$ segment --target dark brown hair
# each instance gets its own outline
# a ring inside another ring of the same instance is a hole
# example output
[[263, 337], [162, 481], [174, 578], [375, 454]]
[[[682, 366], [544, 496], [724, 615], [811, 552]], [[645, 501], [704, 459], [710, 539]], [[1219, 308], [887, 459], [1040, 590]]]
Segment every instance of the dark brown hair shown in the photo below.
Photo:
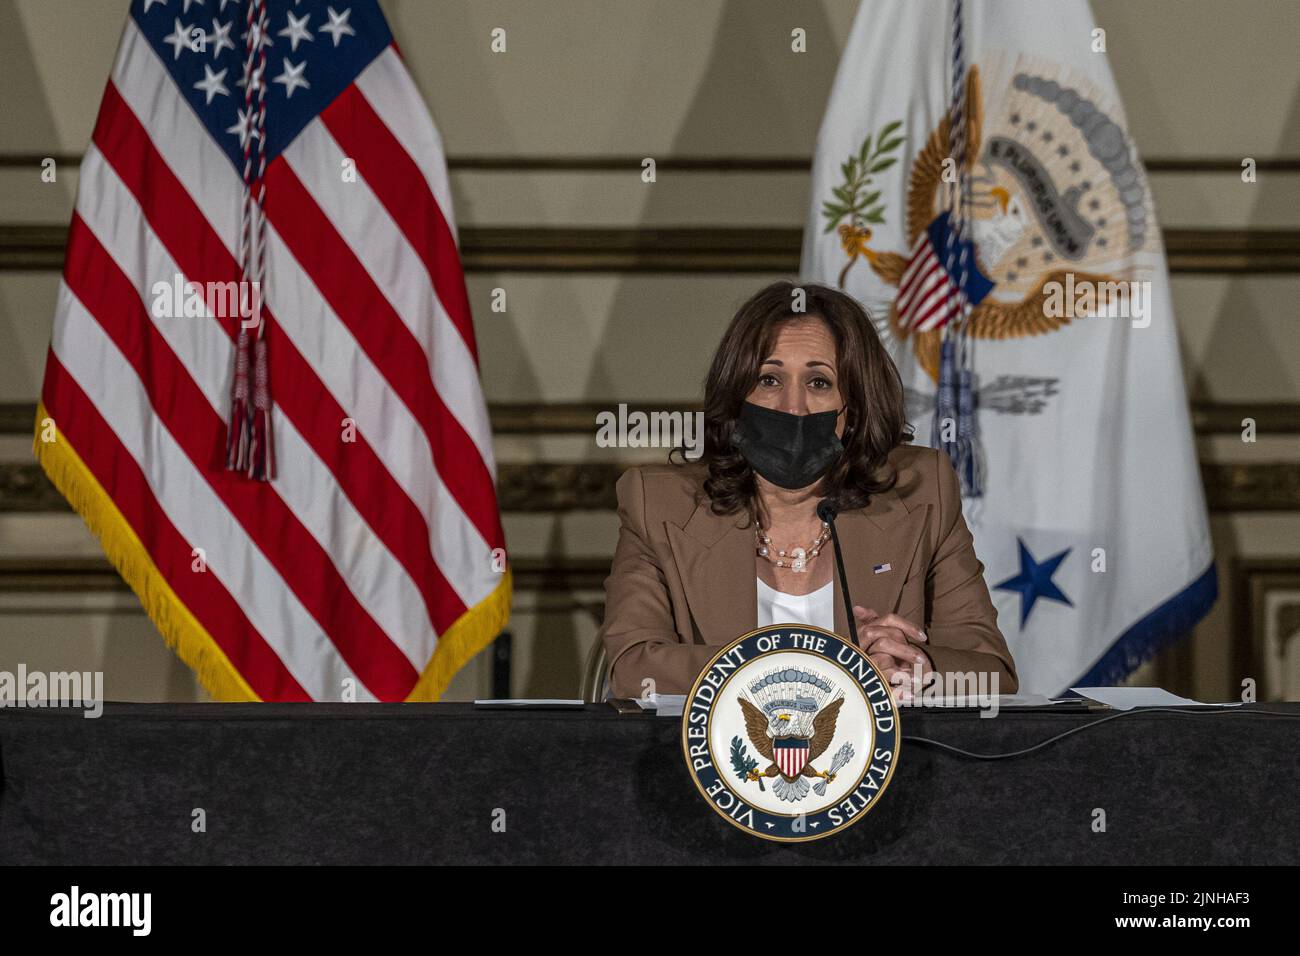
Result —
[[[756, 491], [753, 470], [731, 442], [742, 405], [757, 383], [763, 362], [770, 356], [782, 321], [817, 318], [825, 322], [837, 343], [838, 387], [847, 407], [842, 453], [823, 476], [821, 496], [838, 498], [842, 511], [865, 506], [871, 496], [893, 488], [898, 477], [886, 459], [894, 448], [913, 437], [906, 427], [903, 389], [898, 370], [880, 340], [865, 309], [847, 293], [823, 285], [780, 280], [761, 289], [739, 308], [716, 350], [705, 382], [703, 462], [709, 471], [703, 487], [715, 514], [724, 515], [754, 508]], [[794, 312], [795, 292], [804, 292], [804, 311]]]

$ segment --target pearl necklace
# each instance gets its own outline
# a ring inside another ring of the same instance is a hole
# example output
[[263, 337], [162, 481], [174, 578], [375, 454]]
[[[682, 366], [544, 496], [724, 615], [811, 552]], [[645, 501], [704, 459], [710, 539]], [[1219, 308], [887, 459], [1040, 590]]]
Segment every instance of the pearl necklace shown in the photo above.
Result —
[[788, 555], [784, 549], [776, 551], [779, 557], [775, 559], [771, 556], [772, 542], [759, 525], [755, 523], [757, 539], [757, 554], [778, 567], [788, 567], [795, 572], [806, 572], [810, 561], [818, 555], [821, 548], [830, 536], [830, 525], [823, 521], [821, 533], [807, 548], [797, 547], [790, 551], [788, 564], [785, 559]]

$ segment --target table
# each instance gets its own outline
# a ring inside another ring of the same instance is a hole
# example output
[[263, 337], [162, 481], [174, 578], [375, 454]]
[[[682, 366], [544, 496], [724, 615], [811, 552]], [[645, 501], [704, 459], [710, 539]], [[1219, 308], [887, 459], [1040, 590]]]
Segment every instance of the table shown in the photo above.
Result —
[[[1300, 704], [1273, 704], [1202, 716], [1139, 711], [1082, 731], [1027, 756], [991, 762], [959, 756], [916, 742], [919, 736], [982, 752], [1013, 751], [1106, 716], [1106, 712], [1005, 711], [994, 720], [970, 712], [904, 711], [901, 760], [887, 794], [863, 821], [825, 840], [786, 846], [759, 840], [728, 825], [706, 805], [688, 777], [679, 746], [680, 719], [619, 715], [603, 704], [578, 711], [484, 711], [467, 704], [107, 704], [99, 719], [85, 719], [79, 710], [0, 708], [0, 863], [107, 864], [723, 863], [1270, 864], [1300, 862]], [[1105, 832], [1093, 832], [1096, 809], [1105, 813]], [[196, 810], [202, 810], [207, 832], [193, 832]]]

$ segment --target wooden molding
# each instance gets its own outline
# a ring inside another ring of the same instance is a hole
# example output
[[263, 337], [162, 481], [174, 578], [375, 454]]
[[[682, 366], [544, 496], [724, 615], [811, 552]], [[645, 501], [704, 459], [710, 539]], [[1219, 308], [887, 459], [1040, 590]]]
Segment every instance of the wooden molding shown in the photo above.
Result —
[[48, 479], [36, 462], [0, 462], [0, 513], [57, 513], [71, 511], [67, 502]]
[[1241, 435], [1243, 419], [1252, 419], [1255, 423], [1257, 436], [1300, 434], [1300, 403], [1263, 403], [1238, 402], [1234, 403], [1192, 403], [1190, 410], [1193, 428], [1197, 436], [1224, 435]]
[[[595, 432], [597, 415], [618, 410], [619, 404], [626, 404], [629, 413], [689, 413], [701, 410], [699, 404], [675, 402], [621, 402], [611, 400], [603, 401], [534, 403], [489, 403], [488, 409], [494, 435], [591, 435]], [[1300, 434], [1300, 403], [1217, 403], [1200, 402], [1191, 404], [1190, 411], [1194, 431], [1199, 436], [1241, 434], [1243, 419], [1250, 418], [1256, 422], [1257, 433], [1260, 437]], [[34, 429], [35, 405], [31, 403], [0, 403], [0, 435], [31, 436]]]
[[[0, 558], [0, 592], [45, 593], [128, 591], [128, 586], [105, 558], [32, 557]], [[550, 559], [522, 559], [510, 562], [517, 590], [545, 592], [603, 591], [603, 582], [609, 571], [609, 557]]]
[[18, 435], [29, 436], [34, 434], [36, 407], [35, 403], [0, 403], [0, 435]]
[[1212, 512], [1238, 512], [1293, 511], [1300, 510], [1300, 466], [1290, 462], [1246, 463], [1209, 463], [1201, 462], [1201, 471], [1208, 507]]
[[[797, 274], [804, 231], [800, 228], [761, 227], [705, 228], [468, 227], [460, 231], [461, 259], [466, 272], [673, 273], [744, 273]], [[1170, 272], [1185, 274], [1288, 274], [1300, 272], [1300, 230], [1166, 229], [1164, 239]], [[0, 224], [0, 271], [57, 271], [62, 269], [67, 230], [65, 226], [45, 224]]]
[[617, 509], [615, 486], [625, 467], [615, 463], [554, 463], [541, 462], [533, 464], [498, 464], [498, 505], [503, 512], [545, 513], [579, 511], [612, 511]]
[[[500, 510], [511, 513], [562, 513], [578, 511], [614, 511], [617, 506], [615, 485], [625, 466], [617, 463], [581, 462], [542, 462], [525, 464], [507, 463], [498, 466], [497, 494]], [[1300, 467], [1291, 462], [1241, 463], [1201, 463], [1201, 473], [1209, 509], [1213, 512], [1300, 512]], [[0, 463], [0, 513], [67, 513], [69, 507], [34, 461]]]
[[[615, 510], [616, 506], [615, 484], [624, 467], [614, 463], [554, 463], [520, 464], [498, 464], [497, 496], [501, 511], [526, 513]], [[0, 513], [67, 513], [70, 509], [66, 501], [49, 481], [36, 462], [0, 462]]]
[[[588, 173], [631, 171], [639, 172], [646, 155], [574, 155], [568, 156], [455, 155], [447, 157], [447, 166], [450, 172], [497, 172], [508, 173], [531, 172]], [[808, 156], [652, 156], [658, 169], [696, 172], [781, 173], [806, 174], [811, 171], [812, 159]], [[1242, 157], [1157, 157], [1144, 158], [1143, 165], [1148, 173], [1240, 173]], [[62, 152], [48, 153], [22, 152], [0, 155], [0, 169], [40, 169], [43, 161], [51, 157], [58, 166], [79, 167], [83, 158], [79, 154]], [[1256, 157], [1256, 171], [1274, 173], [1300, 173], [1300, 157]]]
[[62, 271], [68, 229], [65, 225], [42, 224], [0, 224], [0, 271]]

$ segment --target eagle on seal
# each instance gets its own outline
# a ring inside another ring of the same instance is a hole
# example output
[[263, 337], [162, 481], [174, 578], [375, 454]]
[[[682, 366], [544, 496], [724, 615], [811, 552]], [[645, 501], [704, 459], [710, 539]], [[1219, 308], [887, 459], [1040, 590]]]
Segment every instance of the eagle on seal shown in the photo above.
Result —
[[[826, 751], [834, 738], [838, 716], [844, 698], [840, 697], [834, 700], [815, 714], [812, 720], [812, 734], [806, 737], [787, 731], [792, 719], [790, 713], [776, 712], [770, 719], [754, 704], [743, 698], [738, 699], [744, 718], [747, 736], [760, 756], [769, 761], [769, 766], [761, 773], [749, 770], [748, 779], [773, 778], [773, 790], [778, 798], [792, 802], [803, 798], [808, 793], [809, 785], [805, 778], [834, 780], [835, 774], [828, 771], [816, 771], [812, 765], [813, 761]], [[806, 759], [799, 771], [792, 776], [786, 774], [776, 762], [775, 747], [778, 740], [800, 742], [807, 741], [808, 751]]]

